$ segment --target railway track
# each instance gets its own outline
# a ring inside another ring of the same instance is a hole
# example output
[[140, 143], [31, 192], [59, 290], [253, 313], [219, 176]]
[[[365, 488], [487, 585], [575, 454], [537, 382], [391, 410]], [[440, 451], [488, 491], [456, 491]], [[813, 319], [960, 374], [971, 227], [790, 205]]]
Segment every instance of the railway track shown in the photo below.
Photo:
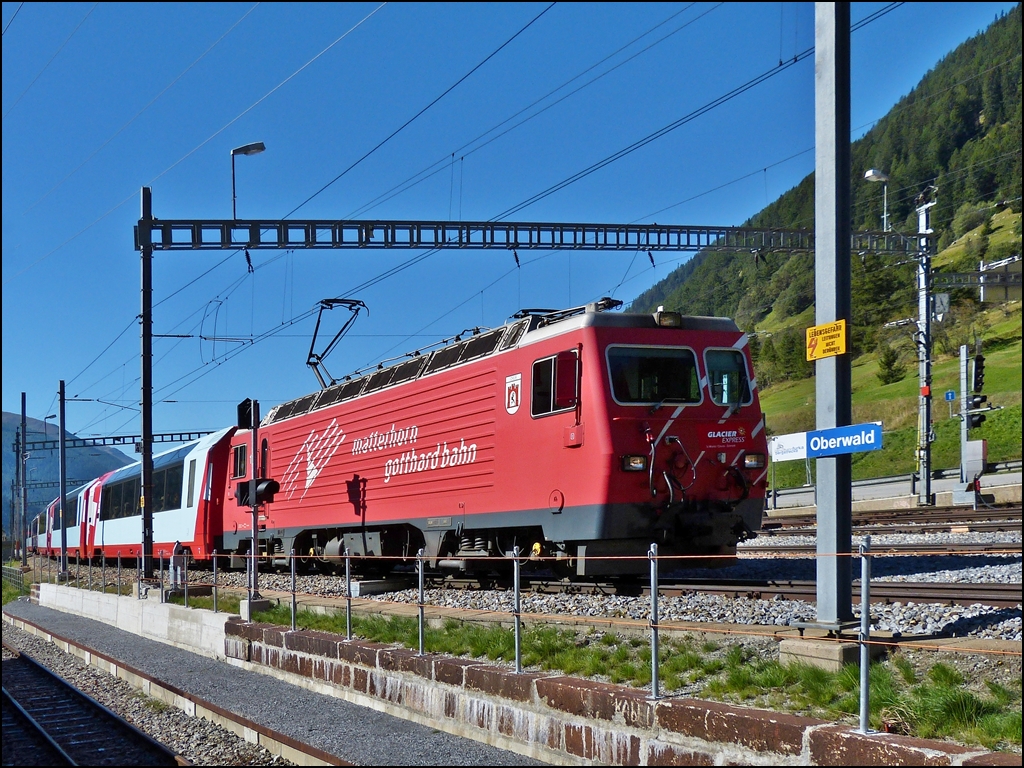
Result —
[[2, 661], [3, 701], [3, 765], [77, 765], [174, 766], [191, 764], [31, 659], [5, 643], [4, 649], [15, 655]]
[[[954, 542], [944, 543], [923, 542], [884, 545], [872, 544], [871, 556], [881, 556], [897, 554], [982, 554], [989, 553], [1022, 554], [1022, 542], [1010, 543], [979, 543], [975, 542], [961, 543]], [[816, 552], [816, 544], [755, 543], [742, 545], [739, 549], [738, 558], [743, 559], [783, 554], [812, 554]]]
[[[1022, 584], [926, 582], [871, 582], [871, 603], [890, 604], [898, 602], [935, 603], [950, 605], [971, 605], [979, 603], [995, 607], [1014, 607], [1022, 603]], [[801, 600], [811, 602], [816, 601], [816, 582], [811, 580], [679, 579], [669, 577], [659, 581], [659, 596], [676, 597], [691, 594], [713, 594], [732, 598]], [[641, 579], [620, 579], [598, 582], [533, 579], [522, 579], [522, 592], [650, 596], [649, 586]], [[472, 578], [454, 579], [449, 578], [431, 583], [434, 588], [511, 590], [511, 584], [504, 580], [482, 581]], [[860, 582], [854, 582], [853, 589], [855, 600], [860, 601]]]
[[[947, 605], [972, 605], [978, 603], [995, 607], [1015, 607], [1022, 603], [1022, 589], [1020, 584], [999, 584], [912, 582], [872, 582], [870, 592], [871, 604], [916, 603], [935, 603]], [[661, 595], [678, 596], [692, 593], [715, 594], [731, 597], [745, 597], [753, 599], [782, 599], [816, 601], [816, 581], [797, 581], [775, 582], [735, 580], [734, 581], [676, 582], [660, 589]], [[855, 602], [860, 602], [860, 584], [856, 581], [852, 586]]]
[[[852, 524], [858, 533], [888, 533], [903, 532], [916, 533], [947, 532], [952, 528], [962, 529], [965, 525], [969, 531], [1020, 530], [1023, 510], [1019, 504], [980, 510], [966, 510], [960, 507], [896, 509], [855, 512], [852, 517]], [[816, 515], [797, 515], [784, 517], [763, 517], [761, 535], [790, 534], [793, 529], [815, 529]]]

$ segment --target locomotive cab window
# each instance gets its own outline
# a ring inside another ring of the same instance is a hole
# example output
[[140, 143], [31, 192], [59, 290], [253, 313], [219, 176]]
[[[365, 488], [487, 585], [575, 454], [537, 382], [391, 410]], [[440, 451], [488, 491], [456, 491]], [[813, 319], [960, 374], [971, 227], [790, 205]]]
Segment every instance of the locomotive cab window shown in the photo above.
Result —
[[665, 403], [694, 404], [702, 401], [695, 355], [691, 350], [682, 348], [638, 347], [612, 346], [606, 352], [613, 397], [618, 404], [661, 404]]
[[578, 399], [579, 377], [579, 362], [576, 350], [567, 350], [554, 356], [535, 361], [532, 368], [532, 382], [531, 415], [536, 417], [572, 409], [576, 407]]
[[232, 467], [232, 478], [237, 478], [246, 476], [247, 472], [247, 444], [233, 446], [232, 453], [233, 458]]
[[705, 351], [705, 360], [711, 397], [715, 404], [730, 406], [748, 405], [753, 401], [744, 357], [741, 351], [733, 349], [710, 349]]

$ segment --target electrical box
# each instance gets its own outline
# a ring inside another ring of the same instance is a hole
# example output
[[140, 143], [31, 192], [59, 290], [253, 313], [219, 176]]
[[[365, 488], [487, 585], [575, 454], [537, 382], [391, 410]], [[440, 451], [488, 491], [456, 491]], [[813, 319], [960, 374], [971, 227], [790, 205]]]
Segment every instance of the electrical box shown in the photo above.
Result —
[[987, 464], [987, 440], [968, 440], [965, 445], [963, 459], [963, 473], [968, 482], [972, 482], [975, 477], [984, 474]]

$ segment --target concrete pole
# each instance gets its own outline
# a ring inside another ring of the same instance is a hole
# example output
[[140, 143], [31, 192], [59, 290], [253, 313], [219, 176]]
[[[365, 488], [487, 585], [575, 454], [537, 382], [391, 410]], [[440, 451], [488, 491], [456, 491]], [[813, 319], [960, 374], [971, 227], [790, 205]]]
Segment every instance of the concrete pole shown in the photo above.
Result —
[[[823, 325], [843, 319], [851, 326], [850, 203], [850, 3], [815, 3], [815, 122], [816, 146], [815, 195], [815, 281], [816, 325]], [[850, 454], [817, 459], [817, 621], [823, 624], [834, 624], [852, 619], [851, 519], [851, 459]], [[816, 360], [816, 430], [851, 425], [851, 367], [848, 353]]]

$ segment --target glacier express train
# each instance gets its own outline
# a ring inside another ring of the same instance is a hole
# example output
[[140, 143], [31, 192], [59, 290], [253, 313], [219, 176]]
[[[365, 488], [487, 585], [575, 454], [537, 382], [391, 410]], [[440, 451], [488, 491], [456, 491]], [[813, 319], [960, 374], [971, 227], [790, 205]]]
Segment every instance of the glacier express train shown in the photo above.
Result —
[[[432, 567], [464, 571], [490, 567], [495, 559], [510, 556], [514, 547], [579, 575], [646, 572], [649, 545], [657, 541], [660, 555], [734, 555], [737, 542], [757, 535], [767, 486], [767, 443], [746, 338], [732, 320], [664, 312], [634, 314], [611, 312], [620, 302], [606, 300], [566, 310], [525, 310], [505, 324], [273, 407], [258, 426], [258, 478], [274, 478], [280, 490], [261, 504], [257, 523], [260, 559], [283, 567], [293, 547], [305, 565], [335, 566], [345, 551], [388, 567], [423, 550]], [[181, 539], [195, 559], [206, 560], [214, 548], [240, 567], [251, 549], [252, 509], [242, 505], [252, 474], [252, 430], [231, 427], [155, 458], [154, 553]], [[97, 479], [71, 495], [67, 508], [75, 511], [68, 539], [72, 557], [139, 552], [138, 463]], [[53, 510], [39, 524], [38, 547], [53, 552]]]

